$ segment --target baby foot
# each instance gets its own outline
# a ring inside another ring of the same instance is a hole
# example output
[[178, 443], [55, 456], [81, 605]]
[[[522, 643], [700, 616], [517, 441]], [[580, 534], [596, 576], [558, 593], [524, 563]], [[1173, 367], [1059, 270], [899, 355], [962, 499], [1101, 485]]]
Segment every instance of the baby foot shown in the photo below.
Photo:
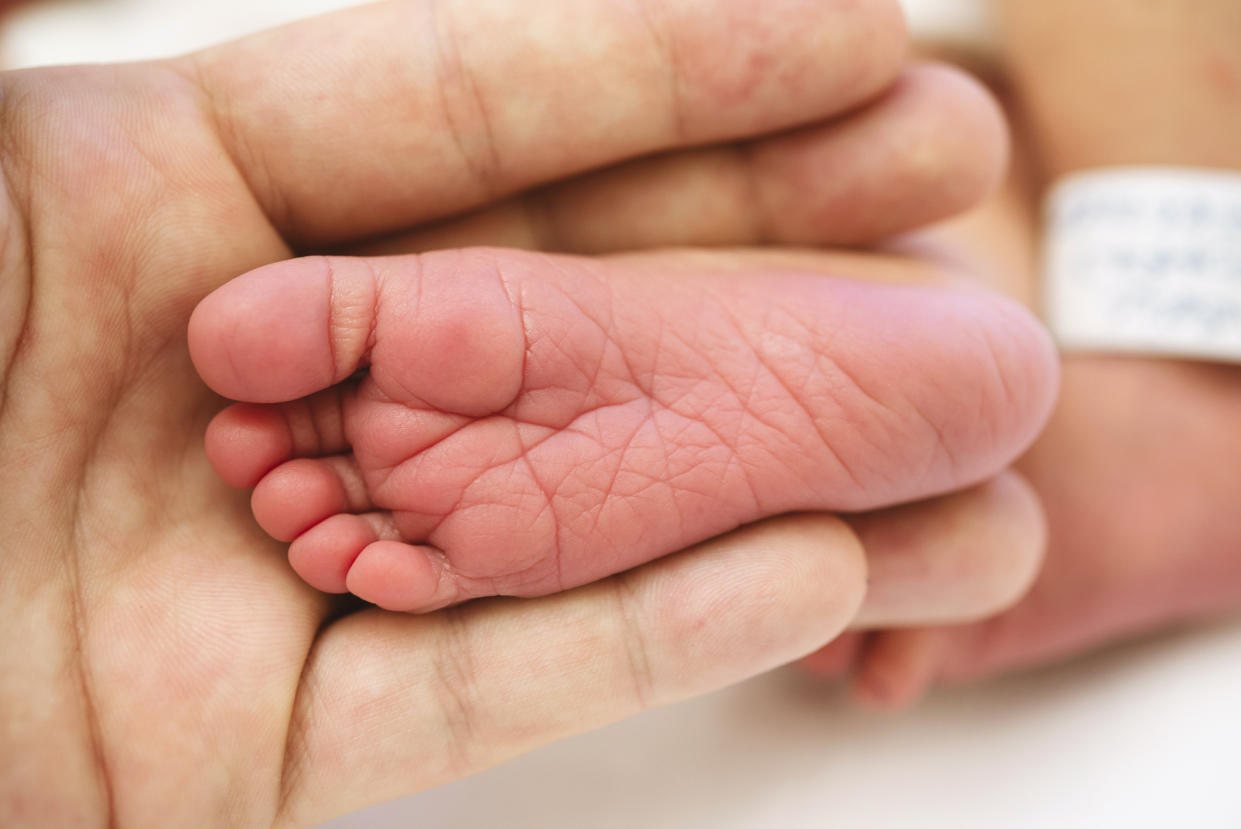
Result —
[[790, 511], [868, 509], [948, 490], [989, 476], [1024, 448], [1042, 424], [1055, 392], [1055, 362], [1041, 329], [1021, 309], [986, 295], [903, 285], [868, 284], [796, 270], [734, 270], [664, 259], [593, 260], [494, 250], [471, 250], [377, 259], [319, 258], [283, 262], [244, 275], [212, 294], [197, 308], [190, 326], [190, 347], [199, 373], [215, 391], [241, 402], [217, 416], [207, 432], [208, 456], [225, 481], [253, 490], [253, 514], [267, 533], [291, 543], [290, 562], [307, 583], [327, 592], [350, 592], [385, 608], [421, 612], [483, 595], [541, 595], [596, 580], [764, 517]]

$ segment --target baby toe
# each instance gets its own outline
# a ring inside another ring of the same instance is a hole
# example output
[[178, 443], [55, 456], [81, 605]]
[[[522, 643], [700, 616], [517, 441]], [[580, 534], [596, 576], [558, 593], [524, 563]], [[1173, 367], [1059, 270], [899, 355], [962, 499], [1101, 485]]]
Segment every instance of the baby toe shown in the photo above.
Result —
[[382, 513], [362, 515], [338, 513], [323, 520], [296, 538], [289, 547], [289, 561], [295, 572], [312, 587], [327, 593], [349, 593], [346, 581], [348, 572], [362, 550], [385, 534], [382, 527], [391, 520]]
[[360, 512], [374, 509], [359, 469], [351, 458], [339, 456], [320, 459], [296, 459], [282, 464], [263, 477], [256, 487], [251, 500], [252, 511], [260, 526], [274, 538], [283, 541], [291, 541], [318, 523], [337, 513]]
[[432, 547], [387, 540], [381, 540], [366, 546], [358, 555], [347, 573], [346, 584], [351, 593], [384, 609], [402, 612], [429, 612], [461, 600], [441, 552]]
[[322, 393], [285, 404], [269, 405], [241, 403], [230, 406], [218, 414], [208, 426], [205, 441], [207, 456], [217, 473], [230, 485], [242, 488], [254, 487], [261, 478], [283, 462], [295, 457], [314, 457], [345, 452], [351, 448], [345, 432], [344, 413], [348, 398], [355, 392], [351, 387], [336, 387]]

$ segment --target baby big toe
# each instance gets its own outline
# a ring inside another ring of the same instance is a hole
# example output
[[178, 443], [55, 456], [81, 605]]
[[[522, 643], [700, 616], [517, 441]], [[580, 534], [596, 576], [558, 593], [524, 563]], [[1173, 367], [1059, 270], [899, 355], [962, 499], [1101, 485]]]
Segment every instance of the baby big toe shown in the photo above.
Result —
[[188, 334], [191, 357], [201, 377], [215, 392], [232, 399], [260, 404], [296, 400], [341, 382], [357, 370], [366, 352], [376, 285], [355, 267], [338, 277], [330, 259], [318, 257], [277, 263], [246, 273], [216, 290], [199, 304], [190, 320]]

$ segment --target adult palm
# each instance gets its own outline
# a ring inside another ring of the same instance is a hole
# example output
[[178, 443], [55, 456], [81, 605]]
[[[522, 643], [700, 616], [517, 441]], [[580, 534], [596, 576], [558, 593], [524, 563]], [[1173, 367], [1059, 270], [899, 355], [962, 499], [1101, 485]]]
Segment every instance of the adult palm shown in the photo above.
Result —
[[[5, 825], [302, 824], [461, 776], [544, 741], [738, 679], [806, 652], [844, 626], [862, 598], [863, 570], [856, 540], [839, 521], [785, 520], [756, 547], [742, 536], [558, 598], [527, 603], [498, 600], [422, 619], [366, 611], [350, 614], [296, 580], [277, 547], [254, 527], [243, 497], [214, 480], [200, 445], [205, 425], [221, 404], [194, 377], [183, 338], [194, 304], [228, 278], [295, 252], [342, 248], [416, 227], [584, 170], [686, 146], [753, 139], [738, 147], [670, 154], [542, 190], [492, 209], [510, 235], [538, 229], [570, 239], [606, 226], [609, 246], [702, 241], [720, 228], [782, 226], [772, 218], [818, 212], [826, 241], [875, 237], [952, 210], [975, 196], [995, 167], [953, 152], [942, 136], [923, 143], [949, 162], [911, 169], [878, 152], [819, 187], [803, 188], [805, 164], [867, 146], [925, 110], [936, 96], [897, 94], [835, 126], [821, 124], [877, 95], [899, 73], [903, 32], [890, 4], [716, 3], [708, 16], [679, 0], [650, 6], [534, 4], [386, 3], [275, 31], [189, 58], [143, 65], [35, 70], [5, 75], [0, 92], [4, 182], [0, 292], [0, 515], [6, 528], [0, 598], [0, 708], [4, 713], [0, 810]], [[661, 200], [691, 180], [711, 215]], [[891, 210], [895, 185], [914, 198]], [[791, 136], [752, 138], [809, 123]], [[637, 210], [639, 192], [657, 195]]]

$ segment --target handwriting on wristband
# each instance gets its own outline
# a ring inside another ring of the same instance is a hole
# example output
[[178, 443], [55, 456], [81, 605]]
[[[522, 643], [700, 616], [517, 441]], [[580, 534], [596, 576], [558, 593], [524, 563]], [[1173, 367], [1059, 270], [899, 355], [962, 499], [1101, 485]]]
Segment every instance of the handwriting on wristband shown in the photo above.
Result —
[[1241, 174], [1222, 171], [1161, 168], [1118, 168], [1077, 175], [1061, 183], [1049, 198], [1045, 268], [1049, 322], [1064, 348], [1142, 352], [1241, 361]]

